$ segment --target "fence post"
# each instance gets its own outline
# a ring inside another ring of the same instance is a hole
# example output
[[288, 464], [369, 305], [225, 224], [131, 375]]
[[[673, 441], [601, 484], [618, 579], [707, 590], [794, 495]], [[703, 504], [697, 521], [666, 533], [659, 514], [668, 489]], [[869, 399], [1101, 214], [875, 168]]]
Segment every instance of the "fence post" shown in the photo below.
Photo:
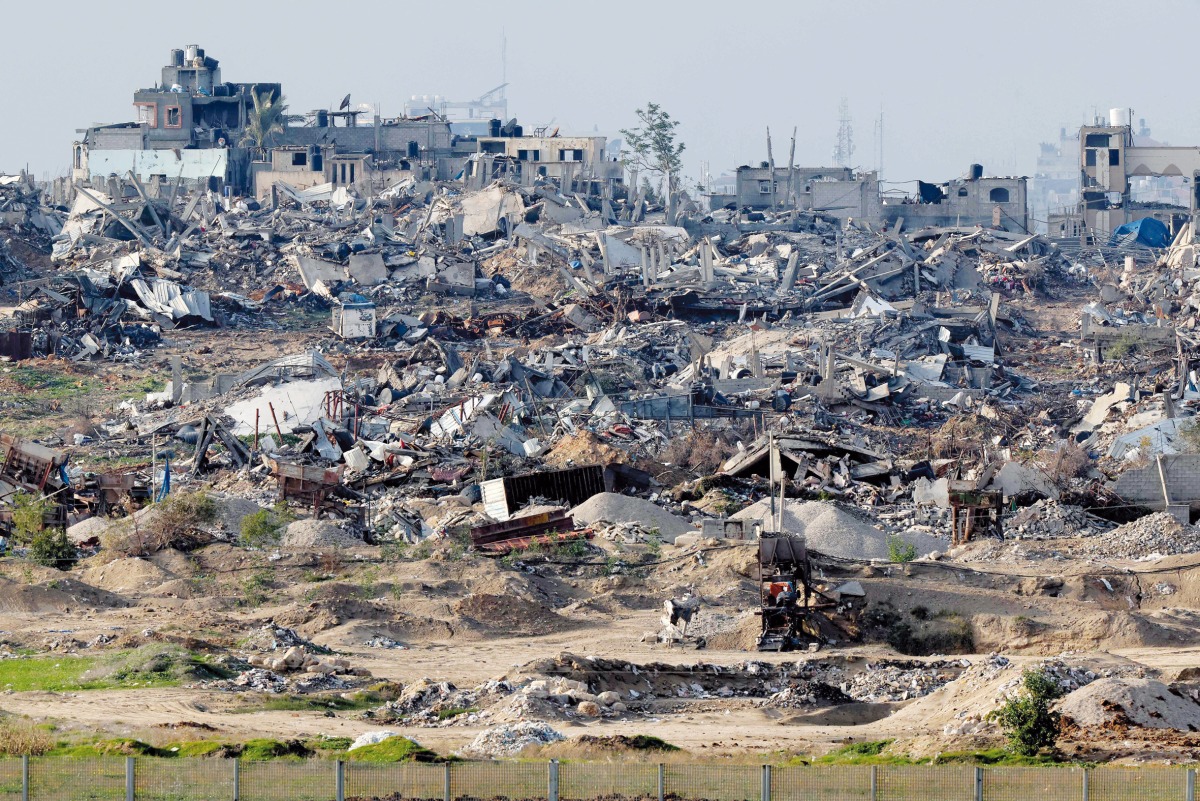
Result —
[[878, 793], [878, 766], [873, 764], [870, 768], [870, 801], [877, 801]]
[[1186, 801], [1196, 801], [1195, 786], [1196, 773], [1195, 769], [1188, 769], [1186, 775]]
[[984, 770], [982, 767], [975, 767], [974, 772], [974, 797], [975, 801], [983, 801], [983, 792]]
[[233, 801], [240, 801], [240, 760], [235, 758], [233, 761]]
[[335, 795], [336, 801], [345, 801], [345, 762], [341, 760], [337, 760], [335, 764]]
[[446, 762], [444, 766], [444, 801], [451, 801], [451, 762]]
[[664, 801], [665, 795], [665, 768], [664, 764], [660, 763], [658, 764], [657, 779], [657, 801]]
[[125, 770], [126, 788], [126, 801], [135, 801], [136, 785], [135, 776], [136, 778], [136, 758], [131, 756], [126, 758]]
[[559, 763], [557, 759], [550, 759], [548, 767], [548, 801], [559, 801]]
[[768, 764], [762, 765], [761, 788], [761, 801], [771, 801], [772, 795], [772, 767]]
[[1089, 783], [1089, 771], [1085, 767], [1082, 771], [1082, 801], [1089, 801], [1090, 792]]
[[28, 754], [21, 757], [22, 765], [22, 801], [30, 801], [30, 758]]

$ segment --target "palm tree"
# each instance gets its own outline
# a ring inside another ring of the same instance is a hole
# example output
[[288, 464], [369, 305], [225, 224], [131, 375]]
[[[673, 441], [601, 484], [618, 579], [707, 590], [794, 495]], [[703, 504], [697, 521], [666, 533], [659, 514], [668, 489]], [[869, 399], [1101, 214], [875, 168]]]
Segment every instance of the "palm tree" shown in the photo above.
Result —
[[265, 151], [277, 135], [284, 131], [287, 108], [285, 98], [281, 95], [276, 99], [272, 99], [271, 93], [252, 91], [253, 110], [248, 119], [242, 138], [241, 143], [255, 149], [259, 158], [265, 157]]

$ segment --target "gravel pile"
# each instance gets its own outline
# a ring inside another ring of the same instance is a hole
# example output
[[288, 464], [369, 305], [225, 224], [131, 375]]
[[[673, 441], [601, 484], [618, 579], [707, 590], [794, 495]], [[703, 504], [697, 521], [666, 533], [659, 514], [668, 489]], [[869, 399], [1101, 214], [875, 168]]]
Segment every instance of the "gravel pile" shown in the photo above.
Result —
[[[782, 527], [785, 532], [804, 535], [809, 549], [829, 556], [862, 560], [886, 560], [890, 559], [889, 533], [876, 528], [853, 513], [833, 503], [818, 501], [801, 502], [794, 500], [786, 500], [783, 508]], [[922, 532], [909, 530], [894, 535], [916, 548], [916, 556], [921, 557], [947, 548], [949, 542]], [[765, 531], [774, 531], [771, 517], [771, 500], [767, 497], [735, 514], [734, 519], [763, 519]]]
[[1005, 524], [1004, 532], [1006, 537], [1012, 539], [1040, 539], [1097, 535], [1113, 526], [1088, 514], [1080, 507], [1060, 503], [1051, 499], [1042, 499], [1031, 505], [1022, 509]]
[[286, 548], [303, 548], [344, 547], [362, 544], [362, 540], [343, 530], [330, 521], [305, 519], [295, 521], [289, 524], [282, 538], [282, 546]]
[[691, 522], [666, 510], [647, 500], [608, 492], [596, 495], [572, 509], [572, 516], [577, 523], [589, 526], [598, 523], [638, 523], [644, 530], [657, 529], [662, 541], [673, 542], [675, 537], [695, 531]]
[[1200, 730], [1200, 703], [1184, 694], [1174, 692], [1160, 681], [1149, 679], [1106, 678], [1098, 680], [1066, 696], [1061, 703], [1061, 712], [1075, 724], [1084, 727], [1107, 727], [1121, 725], [1192, 732]]
[[1116, 528], [1099, 539], [1093, 550], [1094, 555], [1110, 558], [1140, 559], [1157, 555], [1164, 556], [1196, 552], [1200, 551], [1200, 527], [1182, 524], [1167, 512], [1157, 512]]
[[462, 755], [483, 757], [514, 756], [529, 747], [544, 745], [564, 740], [564, 736], [544, 722], [520, 722], [493, 727], [480, 732], [472, 742], [462, 749]]

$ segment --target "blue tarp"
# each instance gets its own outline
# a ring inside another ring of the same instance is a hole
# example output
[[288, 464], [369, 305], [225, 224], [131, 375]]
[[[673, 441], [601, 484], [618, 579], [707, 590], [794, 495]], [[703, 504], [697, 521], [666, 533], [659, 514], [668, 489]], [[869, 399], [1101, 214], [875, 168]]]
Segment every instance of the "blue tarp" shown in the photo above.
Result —
[[1167, 248], [1171, 242], [1171, 237], [1167, 226], [1159, 220], [1152, 218], [1143, 218], [1125, 224], [1117, 228], [1113, 233], [1108, 244], [1112, 246], [1117, 245], [1130, 245], [1136, 243], [1155, 248]]

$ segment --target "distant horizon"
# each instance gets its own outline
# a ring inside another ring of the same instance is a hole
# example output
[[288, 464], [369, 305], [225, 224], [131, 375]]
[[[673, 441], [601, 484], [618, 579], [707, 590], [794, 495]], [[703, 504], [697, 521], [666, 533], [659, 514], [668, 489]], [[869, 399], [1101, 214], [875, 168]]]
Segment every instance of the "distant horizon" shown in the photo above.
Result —
[[[9, 10], [15, 39], [0, 54], [10, 121], [0, 131], [0, 173], [29, 168], [36, 180], [69, 174], [71, 143], [88, 127], [133, 120], [132, 92], [155, 84], [169, 51], [195, 42], [220, 61], [227, 82], [280, 82], [293, 114], [337, 104], [344, 95], [398, 117], [410, 95], [436, 94], [455, 101], [471, 99], [507, 80], [508, 113], [528, 128], [549, 124], [566, 134], [618, 136], [619, 129], [636, 124], [634, 110], [653, 100], [679, 120], [686, 179], [693, 186], [706, 165], [713, 178], [767, 160], [766, 135], [771, 130], [776, 164], [785, 166], [793, 127], [797, 128], [796, 165], [832, 167], [842, 98], [848, 103], [856, 150], [850, 164], [862, 172], [879, 168], [878, 118], [883, 115], [882, 181], [887, 185], [953, 179], [978, 162], [989, 175], [1033, 175], [1039, 147], [1116, 107], [1132, 107], [1134, 123], [1144, 117], [1155, 138], [1176, 145], [1200, 144], [1200, 109], [1178, 102], [1178, 88], [1146, 77], [1187, 72], [1190, 22], [1200, 21], [1200, 8], [1183, 0], [1159, 0], [1138, 6], [1144, 18], [1171, 21], [1154, 29], [1154, 63], [1138, 53], [1139, 42], [1115, 37], [1112, 21], [1128, 15], [1129, 5], [1113, 1], [1045, 3], [1011, 0], [982, 13], [945, 0], [895, 4], [864, 0], [761, 4], [736, 15], [712, 3], [637, 5], [619, 0], [583, 17], [518, 2], [506, 18], [474, 0], [456, 5], [452, 16], [432, 8], [365, 2], [345, 4], [336, 15], [346, 26], [295, 13], [297, 4], [263, 3], [256, 19], [245, 19], [244, 6], [216, 0], [200, 16], [185, 7], [176, 16], [141, 0], [124, 4], [121, 14], [71, 1]], [[1112, 40], [1111, 63], [1096, 43]], [[344, 42], [325, 34], [345, 28]], [[1125, 67], [1141, 58], [1145, 70]]]

